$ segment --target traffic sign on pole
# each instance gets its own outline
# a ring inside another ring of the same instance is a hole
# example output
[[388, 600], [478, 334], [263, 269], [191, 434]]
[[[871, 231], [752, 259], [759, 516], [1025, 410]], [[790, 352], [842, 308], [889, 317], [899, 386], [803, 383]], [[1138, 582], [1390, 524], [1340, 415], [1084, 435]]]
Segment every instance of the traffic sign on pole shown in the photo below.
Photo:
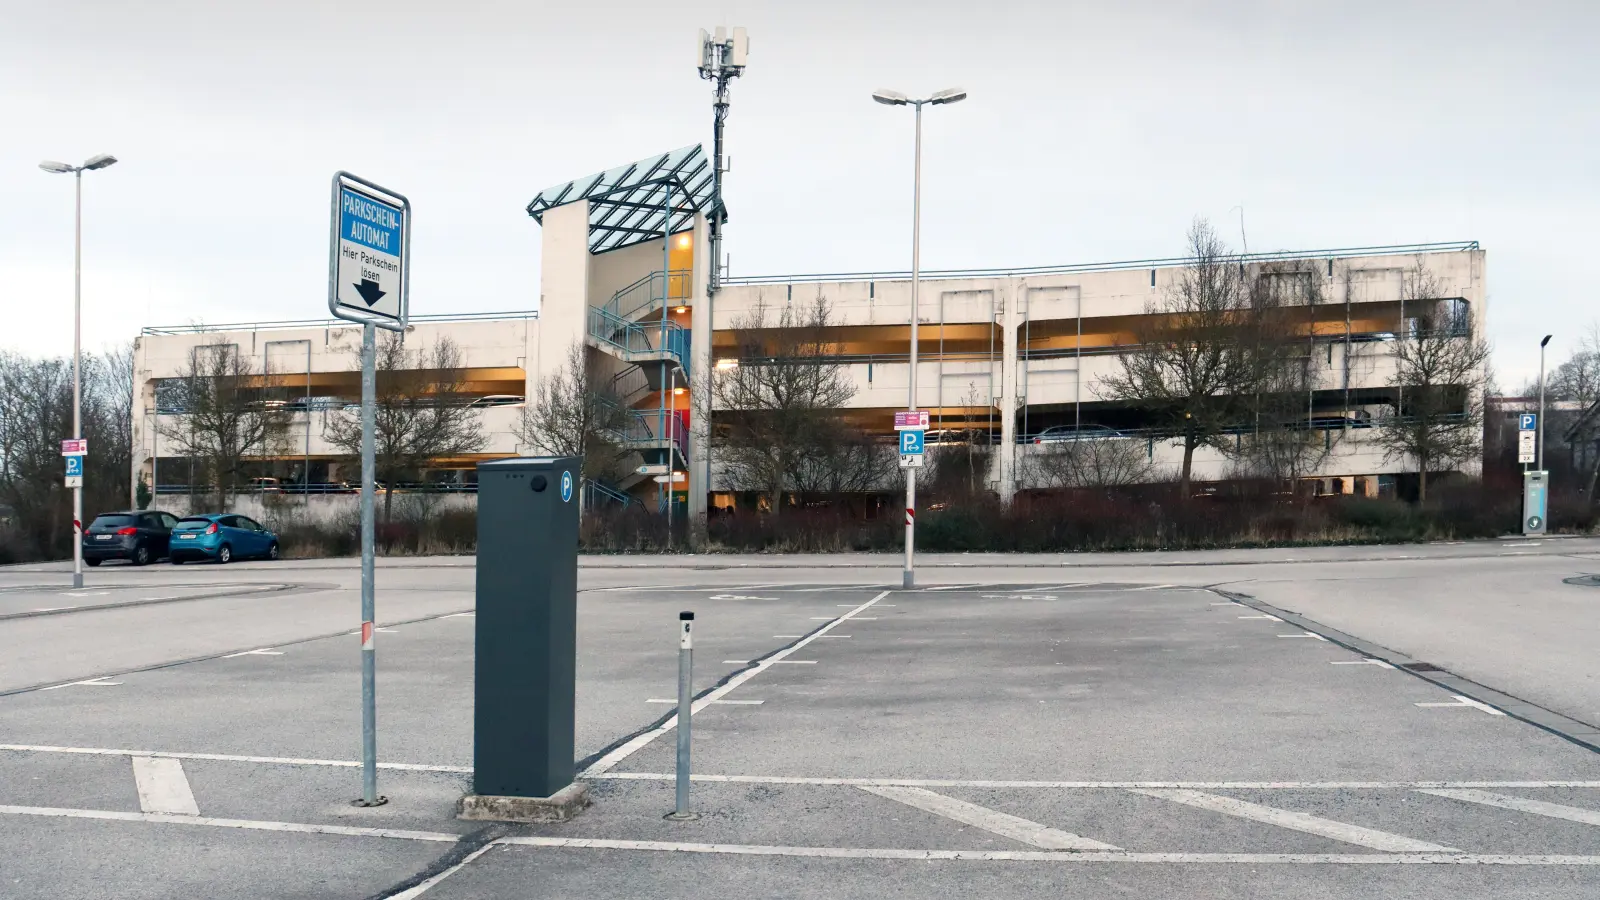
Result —
[[333, 178], [332, 219], [329, 273], [329, 308], [334, 316], [403, 332], [408, 316], [409, 247], [411, 207], [404, 196], [345, 172], [338, 172]]
[[66, 457], [75, 456], [82, 456], [87, 454], [87, 439], [67, 439], [61, 441], [61, 455]]
[[1518, 426], [1519, 432], [1531, 432], [1536, 431], [1538, 416], [1536, 413], [1523, 413], [1519, 415]]
[[334, 316], [363, 324], [361, 363], [361, 489], [360, 493], [362, 717], [362, 797], [355, 804], [368, 807], [382, 805], [388, 800], [377, 793], [376, 704], [375, 697], [375, 525], [374, 516], [376, 357], [375, 327], [404, 333], [407, 322], [411, 208], [407, 197], [341, 170], [333, 176], [329, 276], [329, 310]]
[[896, 411], [894, 427], [896, 431], [917, 430], [927, 430], [930, 420], [930, 413], [926, 410], [911, 410], [907, 411]]
[[82, 487], [83, 466], [85, 457], [80, 454], [64, 456], [65, 468], [65, 486], [69, 488]]
[[1536, 459], [1536, 432], [1529, 430], [1519, 430], [1518, 445], [1518, 463], [1533, 463]]

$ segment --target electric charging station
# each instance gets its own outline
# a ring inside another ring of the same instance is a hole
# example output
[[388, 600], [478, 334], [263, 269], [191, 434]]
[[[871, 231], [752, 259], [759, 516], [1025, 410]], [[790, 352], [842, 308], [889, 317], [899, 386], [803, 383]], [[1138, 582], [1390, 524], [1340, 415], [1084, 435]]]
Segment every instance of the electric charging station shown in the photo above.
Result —
[[588, 803], [586, 787], [576, 783], [574, 735], [577, 555], [581, 458], [515, 458], [478, 464], [478, 531], [476, 585], [473, 793], [462, 799], [458, 814], [467, 819], [546, 822], [566, 820]]
[[1540, 470], [1524, 471], [1523, 535], [1545, 535], [1547, 528], [1548, 472]]

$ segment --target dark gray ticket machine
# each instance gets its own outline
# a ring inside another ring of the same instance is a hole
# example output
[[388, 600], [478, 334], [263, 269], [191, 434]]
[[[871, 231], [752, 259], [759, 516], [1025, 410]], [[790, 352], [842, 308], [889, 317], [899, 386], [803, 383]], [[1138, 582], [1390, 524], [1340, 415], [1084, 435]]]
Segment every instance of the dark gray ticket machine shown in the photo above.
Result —
[[574, 785], [574, 745], [576, 589], [581, 463], [580, 458], [518, 458], [484, 462], [478, 465], [478, 539], [477, 543], [474, 763], [474, 793], [485, 798], [549, 798]]

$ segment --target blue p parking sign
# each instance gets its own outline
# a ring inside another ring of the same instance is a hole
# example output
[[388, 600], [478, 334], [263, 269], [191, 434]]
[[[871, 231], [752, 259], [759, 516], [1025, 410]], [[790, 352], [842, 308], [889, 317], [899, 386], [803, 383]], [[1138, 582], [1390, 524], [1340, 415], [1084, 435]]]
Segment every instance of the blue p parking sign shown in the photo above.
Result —
[[573, 478], [570, 471], [564, 471], [561, 476], [560, 485], [560, 493], [563, 502], [570, 502], [573, 492]]
[[64, 459], [66, 464], [65, 475], [68, 477], [81, 477], [83, 474], [83, 456], [65, 456]]
[[900, 455], [915, 455], [925, 453], [924, 436], [926, 432], [919, 430], [906, 430], [900, 432]]
[[1537, 414], [1533, 413], [1524, 413], [1519, 415], [1518, 425], [1519, 431], [1532, 431], [1537, 429]]

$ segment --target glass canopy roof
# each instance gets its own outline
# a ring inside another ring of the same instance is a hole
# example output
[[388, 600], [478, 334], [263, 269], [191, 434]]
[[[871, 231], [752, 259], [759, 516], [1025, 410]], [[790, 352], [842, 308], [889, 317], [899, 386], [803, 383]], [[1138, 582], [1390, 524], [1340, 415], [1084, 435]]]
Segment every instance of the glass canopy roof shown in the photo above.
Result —
[[542, 223], [543, 211], [585, 199], [590, 202], [589, 252], [599, 254], [659, 238], [670, 223], [670, 234], [688, 228], [696, 211], [711, 215], [714, 204], [712, 168], [701, 145], [696, 144], [552, 187], [540, 192], [527, 206], [528, 214]]

